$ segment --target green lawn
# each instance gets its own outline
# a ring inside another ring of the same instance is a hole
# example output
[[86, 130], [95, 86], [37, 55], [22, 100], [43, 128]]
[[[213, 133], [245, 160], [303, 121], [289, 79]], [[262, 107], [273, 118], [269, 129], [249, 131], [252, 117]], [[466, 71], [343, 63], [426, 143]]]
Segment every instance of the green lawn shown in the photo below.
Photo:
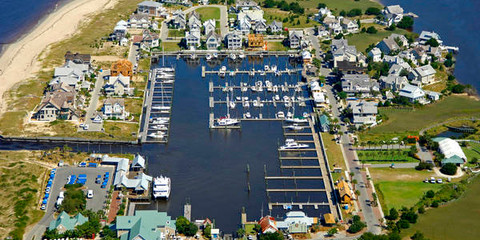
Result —
[[475, 240], [479, 238], [480, 220], [480, 177], [477, 176], [467, 190], [465, 194], [460, 199], [440, 208], [427, 210], [427, 212], [419, 217], [417, 224], [412, 225], [410, 229], [402, 230], [402, 237], [410, 236], [417, 231], [421, 231], [427, 239], [444, 240], [454, 240], [458, 239], [467, 240]]
[[181, 29], [170, 29], [168, 33], [168, 37], [185, 37], [185, 30]]
[[452, 118], [480, 117], [480, 102], [464, 96], [449, 96], [435, 103], [412, 110], [399, 110], [391, 108], [380, 108], [380, 113], [385, 114], [388, 118], [388, 120], [378, 126], [366, 131], [360, 134], [379, 134], [397, 132], [395, 133], [410, 131], [418, 131], [435, 123], [440, 123]]
[[271, 42], [267, 41], [267, 49], [270, 51], [287, 51], [288, 49], [289, 48], [285, 46], [281, 43], [283, 42]]
[[321, 133], [322, 139], [325, 147], [325, 151], [326, 151], [329, 164], [330, 170], [333, 170], [334, 167], [341, 167], [343, 171], [342, 172], [341, 174], [337, 173], [332, 173], [333, 180], [335, 181], [339, 179], [340, 179], [340, 177], [344, 175], [344, 171], [346, 171], [345, 161], [341, 150], [340, 145], [336, 144], [336, 142], [332, 134], [326, 133]]
[[399, 151], [395, 149], [396, 150], [387, 150], [383, 151], [379, 150], [357, 151], [357, 154], [360, 160], [364, 160], [368, 163], [379, 164], [385, 163], [406, 162], [418, 162], [418, 160], [408, 155], [409, 150], [401, 150]]
[[[292, 13], [280, 10], [281, 9], [271, 8], [264, 8], [264, 17], [267, 21], [268, 25], [269, 24], [275, 20], [278, 21], [283, 22], [283, 27], [286, 28], [302, 28], [311, 27], [320, 24], [312, 20], [307, 20], [307, 15], [301, 15], [296, 18], [290, 20], [289, 16], [293, 15]], [[282, 21], [286, 18], [288, 18], [287, 22]]]
[[383, 39], [389, 36], [393, 33], [401, 34], [405, 34], [409, 33], [405, 30], [401, 29], [397, 29], [393, 31], [389, 31], [385, 30], [383, 26], [376, 24], [369, 24], [367, 25], [365, 24], [361, 26], [361, 28], [365, 27], [366, 28], [369, 26], [375, 26], [375, 27], [378, 31], [378, 32], [374, 34], [364, 33], [352, 34], [347, 36], [346, 38], [348, 41], [350, 45], [355, 45], [358, 51], [365, 52], [366, 49], [369, 45], [378, 43], [379, 42]]
[[462, 149], [464, 152], [466, 156], [468, 161], [470, 161], [474, 158], [476, 158], [480, 160], [480, 144], [476, 143], [468, 143], [468, 146], [466, 147], [462, 147]]
[[[372, 7], [376, 7], [382, 10], [383, 6], [375, 1], [367, 0], [357, 0], [359, 1], [351, 0], [286, 0], [287, 3], [294, 2], [298, 2], [301, 6], [305, 8], [307, 13], [315, 12], [319, 3], [325, 3], [328, 8], [338, 13], [342, 10], [348, 11], [355, 8], [359, 8], [364, 12], [367, 8]], [[263, 2], [263, 0], [254, 0], [258, 2]]]
[[198, 14], [199, 13], [202, 23], [203, 22], [210, 19], [220, 19], [220, 9], [215, 7], [203, 7], [195, 10]]
[[163, 42], [162, 45], [164, 48], [164, 50], [168, 52], [169, 51], [179, 51], [181, 49], [179, 45], [179, 43], [175, 42]]
[[255, 233], [254, 229], [255, 225], [253, 224], [245, 224], [245, 231], [246, 235], [253, 235], [251, 234], [255, 235]]

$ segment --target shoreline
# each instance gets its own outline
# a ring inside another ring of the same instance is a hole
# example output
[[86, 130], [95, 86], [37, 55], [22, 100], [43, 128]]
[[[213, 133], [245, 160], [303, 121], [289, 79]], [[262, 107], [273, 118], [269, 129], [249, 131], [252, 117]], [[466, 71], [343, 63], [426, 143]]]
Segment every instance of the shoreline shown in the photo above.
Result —
[[56, 10], [47, 14], [31, 30], [27, 32], [15, 42], [3, 46], [0, 56], [0, 81], [2, 84], [0, 87], [0, 115], [4, 113], [6, 109], [6, 104], [4, 100], [4, 94], [18, 83], [35, 76], [34, 74], [40, 70], [40, 61], [38, 58], [50, 45], [68, 38], [75, 34], [81, 24], [89, 19], [90, 15], [103, 10], [111, 3], [116, 3], [116, 0], [70, 0], [59, 5]]

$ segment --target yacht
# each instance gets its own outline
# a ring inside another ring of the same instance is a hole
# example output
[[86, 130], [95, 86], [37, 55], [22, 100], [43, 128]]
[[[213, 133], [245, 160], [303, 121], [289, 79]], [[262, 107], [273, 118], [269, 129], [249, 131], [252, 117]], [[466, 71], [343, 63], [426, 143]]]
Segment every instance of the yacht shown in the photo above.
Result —
[[174, 78], [175, 76], [174, 74], [163, 72], [159, 72], [161, 73], [157, 73], [156, 78], [161, 79], [167, 79]]
[[158, 71], [169, 73], [174, 73], [175, 71], [175, 69], [170, 67], [162, 67], [157, 69], [160, 70]]
[[308, 119], [303, 117], [288, 117], [285, 119], [287, 122], [296, 123], [308, 123]]
[[277, 114], [277, 118], [285, 118], [285, 115], [283, 111], [279, 111]]
[[297, 124], [295, 124], [287, 126], [288, 129], [295, 131], [299, 131], [304, 129], [306, 127], [302, 126], [301, 126]]
[[194, 53], [193, 52], [190, 56], [190, 58], [194, 60], [195, 59], [197, 58], [196, 54]]
[[164, 79], [163, 78], [162, 83], [168, 84], [172, 84], [176, 81], [173, 79]]
[[154, 132], [147, 135], [148, 137], [157, 139], [161, 139], [165, 137], [165, 136], [164, 132], [158, 131], [159, 132]]
[[275, 101], [280, 101], [280, 97], [277, 93], [274, 97]]
[[277, 66], [276, 65], [272, 65], [270, 69], [271, 71], [276, 72], [277, 70]]
[[156, 198], [163, 198], [168, 199], [170, 195], [171, 189], [171, 182], [170, 178], [163, 176], [159, 176], [161, 177], [155, 177], [153, 180], [152, 188], [153, 197]]
[[295, 149], [307, 148], [310, 146], [307, 144], [301, 144], [297, 142], [293, 139], [286, 139], [285, 143], [286, 144], [282, 146], [281, 145], [280, 150]]
[[235, 101], [231, 101], [230, 100], [229, 105], [231, 109], [235, 109], [236, 103], [235, 105]]
[[154, 110], [169, 110], [172, 108], [169, 106], [152, 106], [151, 109]]
[[207, 54], [206, 57], [207, 62], [208, 61], [212, 59], [212, 55], [211, 54]]
[[241, 91], [244, 92], [246, 92], [248, 89], [247, 83], [240, 83], [241, 87]]
[[249, 108], [250, 106], [250, 104], [248, 100], [246, 100], [242, 102], [243, 107], [245, 108]]
[[235, 125], [239, 123], [239, 121], [238, 119], [230, 118], [230, 116], [228, 115], [225, 117], [223, 117], [217, 120], [217, 124], [220, 126], [230, 126]]
[[255, 70], [254, 69], [250, 71], [249, 72], [250, 77], [251, 76], [255, 76]]
[[218, 53], [216, 52], [214, 52], [212, 57], [214, 58], [218, 58]]
[[261, 81], [257, 81], [255, 84], [257, 91], [262, 92], [263, 90], [263, 82]]
[[229, 56], [230, 59], [232, 60], [236, 60], [236, 55], [233, 53], [232, 52]]
[[279, 86], [275, 85], [273, 87], [273, 92], [278, 92], [278, 87]]
[[151, 129], [163, 131], [167, 131], [168, 129], [169, 128], [165, 125], [154, 125], [150, 126]]

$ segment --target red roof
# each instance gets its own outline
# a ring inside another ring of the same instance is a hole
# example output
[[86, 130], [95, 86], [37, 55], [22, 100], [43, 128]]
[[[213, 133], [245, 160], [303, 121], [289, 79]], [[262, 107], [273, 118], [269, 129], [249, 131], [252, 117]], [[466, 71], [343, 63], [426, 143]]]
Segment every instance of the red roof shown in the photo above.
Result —
[[143, 40], [143, 36], [135, 35], [133, 38], [133, 43], [139, 43]]
[[262, 233], [264, 233], [268, 230], [270, 229], [274, 231], [278, 231], [278, 228], [276, 227], [276, 223], [274, 218], [268, 215], [259, 220], [259, 224], [261, 227]]

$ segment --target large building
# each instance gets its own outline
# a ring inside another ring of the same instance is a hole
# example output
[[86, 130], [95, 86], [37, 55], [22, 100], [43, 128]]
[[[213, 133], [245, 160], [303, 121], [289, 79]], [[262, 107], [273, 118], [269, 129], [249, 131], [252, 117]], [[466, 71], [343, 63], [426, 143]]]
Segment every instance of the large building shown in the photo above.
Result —
[[172, 235], [175, 235], [176, 228], [175, 224], [177, 220], [174, 220], [164, 212], [159, 212], [155, 210], [136, 210], [134, 216], [117, 216], [116, 221], [115, 228], [117, 231], [117, 237], [121, 240], [162, 240], [173, 239]]
[[59, 233], [63, 233], [70, 230], [75, 230], [75, 227], [83, 224], [87, 222], [88, 222], [88, 218], [79, 213], [76, 216], [72, 217], [69, 215], [64, 211], [59, 214], [59, 215], [55, 220], [51, 221], [49, 225], [48, 230], [52, 230], [56, 229]]

